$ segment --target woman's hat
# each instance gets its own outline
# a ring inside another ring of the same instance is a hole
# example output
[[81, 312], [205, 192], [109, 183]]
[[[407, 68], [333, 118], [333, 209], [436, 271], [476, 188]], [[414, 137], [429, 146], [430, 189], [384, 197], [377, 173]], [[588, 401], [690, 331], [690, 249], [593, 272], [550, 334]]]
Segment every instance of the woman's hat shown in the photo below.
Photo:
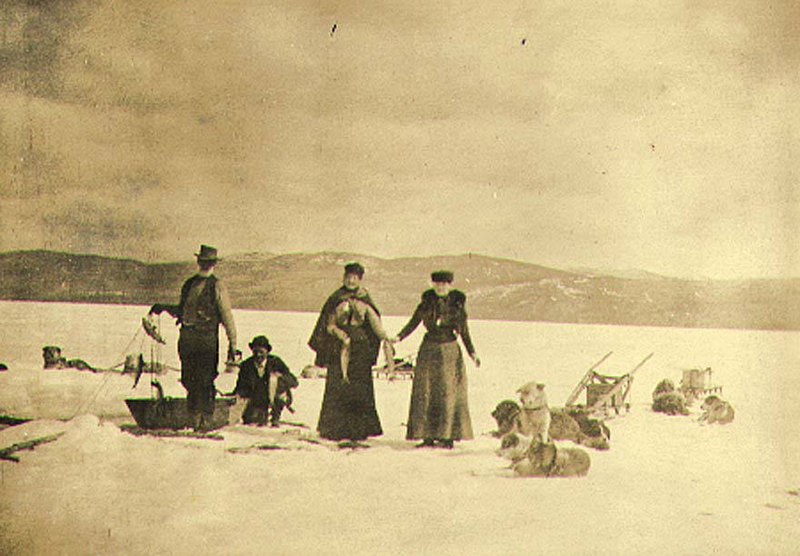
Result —
[[218, 261], [217, 250], [216, 248], [206, 245], [201, 245], [199, 253], [194, 253], [198, 261]]
[[250, 349], [253, 350], [257, 347], [263, 347], [268, 351], [272, 351], [272, 347], [265, 335], [260, 335], [253, 338], [253, 339], [249, 344]]
[[454, 272], [441, 270], [442, 271], [436, 271], [431, 274], [431, 281], [438, 283], [452, 283], [454, 279]]
[[345, 275], [350, 274], [354, 274], [358, 276], [363, 278], [365, 271], [364, 267], [360, 263], [356, 262], [352, 262], [345, 265], [344, 269], [345, 271]]

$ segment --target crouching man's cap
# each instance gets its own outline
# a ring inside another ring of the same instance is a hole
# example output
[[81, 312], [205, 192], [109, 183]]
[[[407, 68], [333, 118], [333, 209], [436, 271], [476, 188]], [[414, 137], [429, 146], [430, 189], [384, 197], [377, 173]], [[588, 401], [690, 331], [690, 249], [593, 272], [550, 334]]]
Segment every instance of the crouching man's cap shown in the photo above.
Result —
[[268, 352], [272, 350], [272, 346], [266, 336], [262, 335], [258, 335], [248, 344], [252, 351], [254, 348], [259, 347], [265, 348]]

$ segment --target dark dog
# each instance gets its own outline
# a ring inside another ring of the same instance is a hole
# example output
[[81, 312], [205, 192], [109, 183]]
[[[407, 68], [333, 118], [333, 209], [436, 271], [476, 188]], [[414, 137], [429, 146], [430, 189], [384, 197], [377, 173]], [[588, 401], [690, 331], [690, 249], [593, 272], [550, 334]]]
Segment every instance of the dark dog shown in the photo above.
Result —
[[678, 391], [660, 393], [654, 400], [652, 404], [653, 411], [663, 413], [669, 415], [688, 415], [689, 413], [685, 397]]
[[568, 440], [577, 443], [581, 443], [583, 435], [579, 425], [575, 419], [563, 408], [551, 408], [550, 411], [551, 416], [549, 430], [549, 437], [555, 440]]
[[667, 393], [675, 392], [676, 390], [674, 383], [670, 379], [665, 379], [658, 383], [652, 394], [653, 402], [660, 396]]
[[71, 359], [69, 360], [62, 356], [61, 348], [57, 346], [45, 346], [43, 349], [44, 369], [58, 369], [73, 368], [79, 370], [88, 370], [94, 372], [98, 370], [85, 361], [80, 359]]
[[552, 442], [540, 442], [534, 438], [525, 454], [525, 457], [514, 464], [513, 469], [516, 475], [524, 477], [577, 477], [584, 476], [588, 473], [591, 463], [591, 458], [587, 452], [579, 448], [559, 448]]
[[652, 394], [653, 401], [652, 406], [653, 411], [664, 413], [668, 415], [688, 415], [687, 401], [683, 394], [675, 388], [674, 383], [668, 379], [664, 379], [658, 383]]
[[582, 407], [570, 407], [564, 410], [577, 424], [580, 430], [580, 435], [578, 443], [594, 449], [603, 450], [609, 449], [611, 433], [609, 427], [602, 420], [589, 417]]
[[512, 400], [502, 400], [497, 406], [491, 414], [498, 426], [498, 431], [494, 434], [498, 437], [502, 437], [516, 429], [520, 408], [518, 403]]

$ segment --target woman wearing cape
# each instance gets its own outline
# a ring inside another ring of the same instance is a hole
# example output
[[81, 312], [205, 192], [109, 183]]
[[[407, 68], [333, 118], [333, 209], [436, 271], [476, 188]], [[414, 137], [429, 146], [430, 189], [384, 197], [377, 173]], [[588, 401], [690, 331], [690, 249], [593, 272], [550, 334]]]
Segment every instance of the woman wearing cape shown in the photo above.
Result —
[[375, 405], [372, 371], [372, 367], [376, 363], [381, 342], [388, 339], [380, 318], [380, 313], [365, 288], [360, 285], [365, 270], [359, 263], [351, 263], [345, 266], [343, 285], [330, 296], [323, 306], [308, 345], [316, 354], [315, 365], [327, 368], [325, 390], [317, 429], [321, 437], [333, 440], [347, 440], [358, 442], [383, 433]]

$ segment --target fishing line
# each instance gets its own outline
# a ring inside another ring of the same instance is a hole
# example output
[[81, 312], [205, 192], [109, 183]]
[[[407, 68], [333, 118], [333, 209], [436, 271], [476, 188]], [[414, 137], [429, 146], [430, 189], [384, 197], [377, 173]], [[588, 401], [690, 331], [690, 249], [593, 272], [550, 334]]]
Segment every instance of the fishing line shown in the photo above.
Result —
[[[87, 410], [95, 400], [108, 381], [112, 373], [105, 373], [105, 375], [101, 382], [94, 390], [92, 394], [81, 402], [76, 411], [71, 417], [70, 419], [74, 418], [83, 411]], [[140, 326], [133, 335], [128, 343], [119, 356], [125, 358], [130, 348], [133, 346], [140, 334], [143, 334], [142, 327]], [[143, 348], [145, 339], [144, 334], [140, 341], [140, 352]]]

